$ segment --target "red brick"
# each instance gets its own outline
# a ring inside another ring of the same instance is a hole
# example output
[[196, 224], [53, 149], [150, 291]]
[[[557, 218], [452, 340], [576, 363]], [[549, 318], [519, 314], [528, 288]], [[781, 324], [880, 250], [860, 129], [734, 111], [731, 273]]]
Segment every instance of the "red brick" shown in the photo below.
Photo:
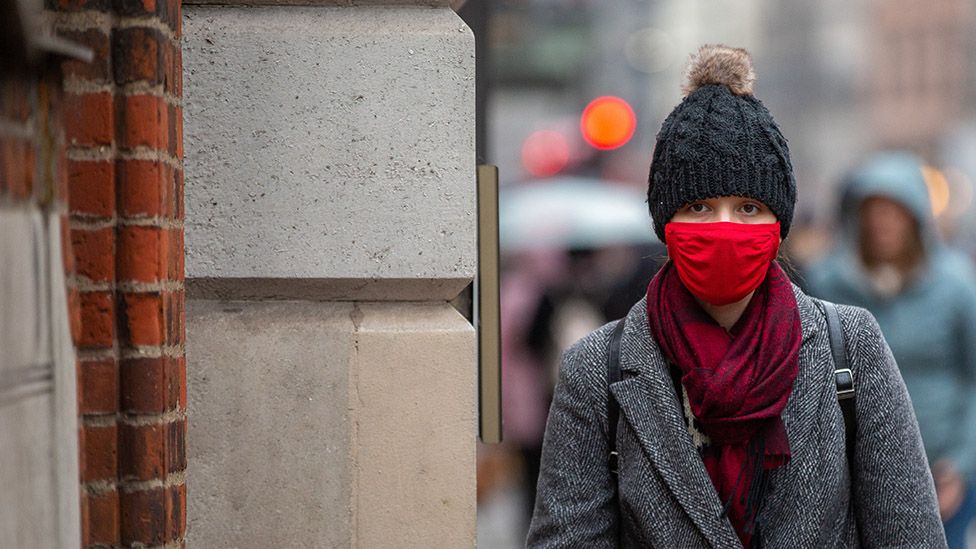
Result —
[[142, 282], [156, 282], [163, 279], [166, 275], [169, 240], [168, 230], [149, 226], [122, 226], [118, 232], [117, 272], [119, 280]]
[[180, 40], [182, 33], [182, 29], [181, 24], [182, 20], [181, 11], [182, 2], [171, 2], [166, 2], [168, 14], [167, 17], [171, 28], [174, 32], [177, 40]]
[[181, 107], [176, 106], [174, 109], [174, 123], [176, 127], [174, 134], [174, 138], [175, 142], [173, 148], [173, 153], [177, 158], [182, 159], [184, 154], [183, 141], [183, 113]]
[[16, 181], [13, 194], [14, 198], [20, 198], [27, 199], [31, 197], [34, 189], [35, 169], [36, 152], [32, 146], [26, 146], [23, 151], [22, 162], [22, 174], [23, 176], [18, 185]]
[[89, 519], [88, 526], [89, 544], [99, 544], [109, 546], [115, 546], [119, 543], [120, 515], [119, 495], [116, 491], [95, 495], [86, 495]]
[[111, 293], [107, 292], [82, 292], [80, 297], [81, 323], [81, 331], [79, 343], [80, 347], [112, 347], [115, 333], [115, 315], [113, 299]]
[[65, 94], [63, 124], [68, 145], [87, 146], [110, 145], [112, 141], [114, 124], [112, 95], [107, 92], [98, 92], [79, 94]]
[[[82, 412], [83, 402], [83, 385], [81, 365], [82, 361], [76, 355], [74, 363], [74, 369], [76, 385], [76, 401], [78, 408], [77, 412], [80, 416]], [[79, 448], [83, 448], [83, 437], [79, 436]], [[83, 460], [79, 460], [80, 469], [82, 469]]]
[[134, 95], [122, 98], [122, 124], [120, 136], [121, 146], [130, 149], [141, 146], [163, 150], [167, 150], [169, 133], [168, 124], [168, 107], [164, 98], [146, 95]]
[[30, 81], [22, 77], [13, 77], [4, 80], [0, 85], [0, 115], [14, 120], [20, 122], [25, 122], [29, 119], [31, 112], [31, 108], [29, 100], [31, 94]]
[[169, 423], [167, 431], [166, 460], [168, 474], [183, 471], [186, 469], [185, 439], [187, 424], [186, 418]]
[[173, 47], [168, 38], [156, 29], [140, 27], [115, 28], [112, 38], [113, 65], [115, 81], [120, 85], [137, 81], [146, 81], [152, 84], [158, 84], [163, 83], [165, 70], [164, 49]]
[[164, 163], [148, 160], [121, 160], [119, 164], [119, 214], [126, 218], [151, 217], [157, 216], [168, 217], [173, 216], [174, 208], [172, 195], [175, 177], [173, 169]]
[[185, 341], [185, 293], [181, 290], [168, 292], [163, 295], [163, 300], [166, 322], [166, 328], [165, 341], [167, 345], [175, 346], [182, 345]]
[[167, 136], [167, 152], [173, 156], [177, 156], [178, 138], [179, 129], [176, 119], [178, 114], [176, 105], [168, 104], [167, 109], [167, 127], [168, 131]]
[[[83, 477], [86, 469], [86, 434], [84, 426], [79, 423], [77, 430], [78, 440], [78, 459], [80, 476]], [[76, 359], [76, 368], [78, 367]]]
[[20, 139], [0, 137], [0, 192], [15, 201], [27, 201], [31, 195], [34, 166], [33, 165], [34, 158], [33, 151], [29, 142]]
[[156, 0], [116, 0], [114, 4], [115, 11], [121, 15], [136, 17], [157, 16], [160, 22], [166, 25], [176, 33], [181, 2], [176, 1]]
[[74, 252], [71, 239], [70, 221], [66, 214], [59, 214], [59, 224], [61, 236], [61, 250], [64, 273], [68, 275], [76, 273], [76, 268]]
[[185, 484], [181, 484], [170, 487], [170, 519], [172, 528], [171, 537], [177, 539], [184, 537], [186, 530], [186, 488]]
[[102, 83], [111, 82], [110, 59], [110, 43], [109, 36], [102, 30], [95, 27], [83, 30], [62, 30], [57, 33], [64, 38], [85, 46], [92, 50], [94, 57], [91, 63], [77, 60], [70, 60], [62, 63], [62, 69], [65, 77], [72, 77], [77, 79]]
[[167, 363], [167, 368], [165, 390], [166, 408], [169, 410], [185, 410], [186, 370], [186, 363], [184, 357], [170, 357]]
[[114, 163], [107, 161], [81, 161], [69, 160], [67, 164], [67, 170], [69, 185], [69, 208], [72, 214], [92, 216], [107, 218], [113, 216], [116, 208], [115, 173]]
[[166, 363], [166, 374], [164, 388], [164, 396], [165, 408], [168, 410], [177, 410], [181, 409], [181, 400], [182, 394], [185, 390], [185, 374], [186, 370], [184, 357], [169, 357]]
[[81, 393], [80, 408], [82, 414], [97, 414], [116, 413], [119, 408], [119, 372], [118, 365], [114, 359], [103, 359], [105, 360], [83, 361], [80, 367], [80, 377]]
[[126, 331], [127, 339], [126, 343], [135, 346], [153, 346], [162, 345], [165, 340], [165, 322], [163, 316], [163, 301], [161, 293], [155, 292], [148, 293], [128, 293], [124, 295], [124, 327]]
[[162, 477], [166, 471], [166, 460], [167, 424], [160, 423], [148, 425], [133, 425], [121, 424], [120, 429], [121, 441], [119, 451], [120, 478], [124, 481], [130, 481], [134, 480], [143, 481]]
[[123, 360], [121, 371], [121, 402], [123, 411], [132, 414], [160, 414], [168, 410], [176, 408], [178, 404], [178, 396], [174, 398], [170, 396], [169, 384], [178, 383], [178, 366], [173, 358], [163, 356], [154, 358], [140, 358]]
[[[156, 15], [158, 10], [161, 6], [158, 5], [156, 0], [117, 0], [115, 3], [115, 10], [121, 14], [129, 16]], [[162, 0], [164, 4], [167, 0]]]
[[121, 540], [123, 545], [132, 546], [137, 544], [152, 545], [161, 545], [167, 541], [167, 531], [172, 529], [170, 519], [172, 507], [170, 491], [166, 488], [159, 487], [146, 490], [121, 493]]
[[82, 472], [82, 480], [86, 482], [105, 480], [116, 480], [118, 470], [118, 432], [115, 425], [109, 426], [84, 426], [84, 468]]
[[160, 44], [160, 60], [162, 71], [163, 89], [166, 94], [175, 95], [177, 64], [176, 66], [177, 59], [176, 54], [177, 48], [171, 47], [171, 42], [165, 38], [165, 42]]
[[179, 410], [185, 411], [187, 407], [187, 374], [185, 357], [180, 357], [179, 362]]
[[[184, 174], [182, 169], [176, 169], [174, 172], [175, 178], [173, 198], [174, 198], [174, 217], [177, 219], [184, 219]], [[182, 128], [180, 131], [180, 135], [182, 135]]]
[[[56, 191], [54, 199], [59, 206], [63, 205], [65, 210], [67, 210], [69, 199], [68, 173], [64, 166], [67, 166], [67, 149], [64, 145], [63, 141], [58, 137], [58, 141], [56, 145], [56, 165], [58, 168], [54, 174], [55, 186]], [[60, 121], [63, 117], [58, 113], [57, 118]], [[57, 131], [60, 133], [60, 126]]]
[[111, 227], [96, 230], [80, 229], [71, 230], [72, 245], [77, 263], [77, 273], [95, 282], [108, 282], [115, 279], [115, 230]]
[[72, 340], [75, 345], [80, 345], [82, 329], [81, 310], [81, 304], [80, 293], [78, 289], [74, 287], [68, 287], [67, 291], [68, 307], [69, 321]]
[[80, 502], [81, 538], [81, 549], [86, 549], [92, 544], [90, 530], [90, 522], [89, 499], [90, 495], [86, 493], [82, 489], [80, 496]]
[[174, 47], [173, 52], [173, 87], [172, 94], [178, 97], [183, 97], [183, 50]]
[[80, 11], [85, 10], [108, 11], [111, 7], [111, 0], [45, 0], [45, 7], [52, 10], [61, 11]]
[[168, 250], [168, 270], [166, 276], [168, 280], [181, 281], [185, 278], [184, 268], [185, 264], [184, 241], [184, 232], [181, 228], [168, 231], [170, 239]]

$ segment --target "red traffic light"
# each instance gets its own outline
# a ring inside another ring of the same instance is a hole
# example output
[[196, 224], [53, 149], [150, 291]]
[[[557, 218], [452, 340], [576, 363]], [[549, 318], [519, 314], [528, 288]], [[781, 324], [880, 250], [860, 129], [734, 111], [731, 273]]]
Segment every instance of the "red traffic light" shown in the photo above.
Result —
[[627, 102], [619, 97], [609, 96], [601, 96], [590, 102], [582, 113], [580, 125], [582, 135], [589, 144], [598, 149], [607, 150], [618, 148], [627, 143], [634, 134], [636, 127], [636, 116], [633, 110]]

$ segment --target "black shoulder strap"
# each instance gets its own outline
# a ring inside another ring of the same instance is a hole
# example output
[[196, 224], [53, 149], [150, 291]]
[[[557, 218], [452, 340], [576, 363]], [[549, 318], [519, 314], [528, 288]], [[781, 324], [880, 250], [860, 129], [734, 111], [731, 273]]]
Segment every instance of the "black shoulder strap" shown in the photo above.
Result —
[[829, 338], [835, 367], [834, 376], [839, 404], [843, 415], [845, 427], [845, 440], [849, 467], [853, 475], [854, 467], [853, 461], [856, 441], [855, 388], [853, 373], [849, 366], [846, 350], [845, 339], [836, 305], [826, 301], [822, 301], [826, 316]]
[[608, 349], [607, 360], [608, 395], [607, 402], [608, 432], [608, 463], [610, 472], [616, 476], [618, 469], [618, 454], [616, 450], [616, 432], [619, 415], [619, 407], [617, 402], [610, 391], [609, 386], [622, 378], [619, 356], [620, 352], [620, 340], [625, 324], [625, 318], [619, 320], [612, 334]]

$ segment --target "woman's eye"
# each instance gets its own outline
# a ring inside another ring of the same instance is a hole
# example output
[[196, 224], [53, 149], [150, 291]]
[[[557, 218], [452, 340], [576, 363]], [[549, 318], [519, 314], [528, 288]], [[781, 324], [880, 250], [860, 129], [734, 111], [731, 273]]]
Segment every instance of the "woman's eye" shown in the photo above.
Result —
[[741, 208], [742, 212], [747, 215], [754, 215], [760, 213], [760, 209], [757, 205], [753, 204], [744, 204]]
[[688, 208], [690, 212], [697, 213], [704, 213], [707, 209], [706, 205], [702, 203], [693, 203]]

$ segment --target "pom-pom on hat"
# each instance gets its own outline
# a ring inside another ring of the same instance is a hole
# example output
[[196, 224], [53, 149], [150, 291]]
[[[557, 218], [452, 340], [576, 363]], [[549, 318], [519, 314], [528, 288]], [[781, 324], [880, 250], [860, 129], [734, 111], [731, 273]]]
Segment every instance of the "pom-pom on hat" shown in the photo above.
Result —
[[766, 107], [752, 95], [755, 75], [747, 50], [719, 45], [705, 45], [691, 56], [683, 89], [685, 98], [667, 117], [658, 133], [649, 174], [648, 204], [657, 237], [664, 242], [664, 227], [681, 207], [693, 201], [724, 196], [742, 196], [756, 199], [767, 205], [780, 222], [782, 238], [788, 235], [796, 197], [796, 187], [787, 142]]

